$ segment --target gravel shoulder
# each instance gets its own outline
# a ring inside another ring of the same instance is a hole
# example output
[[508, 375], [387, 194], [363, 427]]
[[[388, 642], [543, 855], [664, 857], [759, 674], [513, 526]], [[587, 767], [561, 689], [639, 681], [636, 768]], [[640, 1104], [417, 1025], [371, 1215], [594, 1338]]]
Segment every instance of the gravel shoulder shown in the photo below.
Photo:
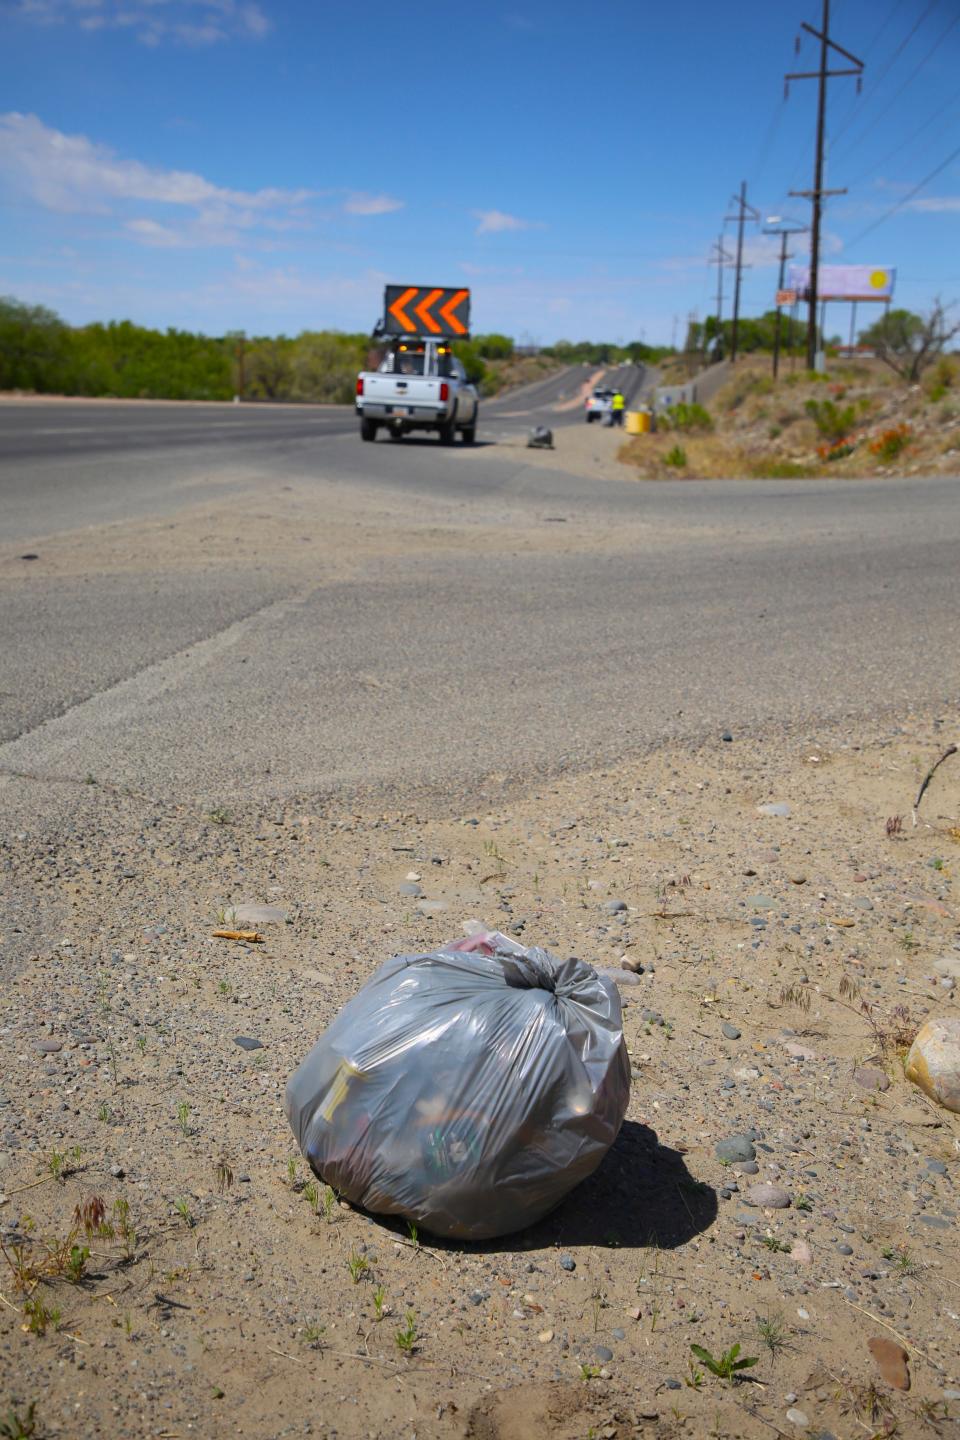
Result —
[[[4, 833], [0, 854], [3, 971], [0, 1100], [3, 1267], [0, 1352], [3, 1400], [22, 1414], [34, 1400], [42, 1435], [452, 1437], [833, 1434], [956, 1434], [960, 1310], [956, 1186], [960, 1123], [903, 1079], [903, 1047], [926, 1016], [955, 1013], [960, 949], [954, 873], [960, 853], [960, 761], [941, 766], [913, 828], [909, 811], [922, 775], [955, 735], [946, 713], [909, 715], [899, 726], [739, 733], [695, 747], [667, 745], [629, 764], [518, 788], [504, 801], [475, 793], [433, 807], [251, 802], [208, 814], [183, 795], [164, 800], [73, 780], [56, 832], [39, 822]], [[432, 948], [475, 916], [544, 946], [620, 971], [634, 1089], [623, 1133], [599, 1173], [535, 1229], [482, 1246], [438, 1245], [312, 1192], [280, 1107], [287, 1076], [343, 1003], [389, 954]], [[101, 1197], [111, 1233], [95, 1233], [75, 1284], [62, 1245], [90, 1197]], [[256, 946], [212, 937], [232, 905], [278, 906]], [[736, 1342], [759, 1361], [736, 1386], [692, 1363], [691, 1343], [718, 1355]], [[910, 1391], [886, 1383], [868, 1344], [884, 1337], [908, 1352]], [[758, 1183], [786, 1191], [786, 1208], [750, 1203]], [[756, 1159], [722, 1160], [716, 1146], [737, 1136]], [[412, 1323], [412, 1355], [396, 1338]]]

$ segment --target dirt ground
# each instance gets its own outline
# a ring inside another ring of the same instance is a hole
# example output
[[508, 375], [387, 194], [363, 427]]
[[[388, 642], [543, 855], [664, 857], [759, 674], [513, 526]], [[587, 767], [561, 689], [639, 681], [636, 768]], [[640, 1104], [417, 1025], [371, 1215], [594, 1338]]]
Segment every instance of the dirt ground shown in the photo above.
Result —
[[[78, 785], [72, 821], [59, 837], [19, 830], [0, 845], [3, 952], [10, 966], [0, 1014], [0, 1238], [0, 1411], [9, 1435], [142, 1437], [520, 1437], [952, 1435], [960, 1412], [960, 1266], [957, 1249], [960, 1118], [934, 1106], [902, 1076], [904, 1048], [928, 1014], [955, 1014], [960, 955], [955, 876], [960, 856], [960, 759], [942, 764], [912, 825], [911, 806], [924, 773], [957, 733], [955, 712], [871, 732], [735, 734], [692, 749], [663, 748], [617, 771], [574, 776], [495, 800], [479, 794], [453, 814], [439, 802], [410, 811], [296, 806], [206, 814], [95, 784]], [[386, 957], [434, 948], [472, 919], [619, 972], [633, 1082], [627, 1121], [600, 1171], [535, 1228], [478, 1246], [447, 1244], [351, 1209], [306, 1173], [281, 1108], [285, 1081], [318, 1035]], [[213, 937], [238, 904], [278, 907], [260, 945]], [[868, 1346], [881, 1338], [907, 1350], [910, 1390], [887, 1384]], [[715, 1376], [690, 1346], [758, 1358], [737, 1383]], [[768, 1180], [788, 1192], [786, 1209], [751, 1205], [748, 1188]], [[714, 1147], [742, 1136], [756, 1159], [725, 1162]]]

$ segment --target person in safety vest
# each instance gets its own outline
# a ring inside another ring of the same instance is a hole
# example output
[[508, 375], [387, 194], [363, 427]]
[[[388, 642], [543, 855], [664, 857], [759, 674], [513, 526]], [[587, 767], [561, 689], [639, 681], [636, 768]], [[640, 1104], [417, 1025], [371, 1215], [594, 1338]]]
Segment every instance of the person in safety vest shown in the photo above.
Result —
[[625, 400], [623, 395], [618, 388], [612, 398], [612, 411], [615, 424], [622, 426], [625, 406]]

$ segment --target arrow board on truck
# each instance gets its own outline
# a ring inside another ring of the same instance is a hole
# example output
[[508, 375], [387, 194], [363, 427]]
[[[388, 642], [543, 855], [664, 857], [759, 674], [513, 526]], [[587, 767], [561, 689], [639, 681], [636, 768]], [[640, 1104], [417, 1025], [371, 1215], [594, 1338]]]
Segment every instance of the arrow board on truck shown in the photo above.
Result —
[[420, 286], [387, 285], [385, 292], [383, 332], [392, 335], [453, 338], [469, 338], [470, 290], [466, 289]]

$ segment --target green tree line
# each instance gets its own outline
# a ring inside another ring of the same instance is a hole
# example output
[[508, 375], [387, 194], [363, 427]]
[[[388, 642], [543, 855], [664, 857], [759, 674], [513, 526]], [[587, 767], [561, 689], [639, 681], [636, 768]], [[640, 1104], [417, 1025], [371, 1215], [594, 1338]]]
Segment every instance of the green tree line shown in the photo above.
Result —
[[[239, 332], [211, 337], [171, 328], [161, 332], [126, 321], [70, 326], [50, 309], [0, 297], [0, 390], [21, 390], [39, 393], [153, 399], [229, 400], [237, 393], [250, 400], [299, 401], [349, 403], [354, 396], [357, 371], [378, 364], [380, 355], [367, 335], [328, 331], [305, 331], [295, 337], [248, 337]], [[455, 347], [471, 378], [482, 384], [491, 363], [510, 361], [514, 350], [513, 340], [501, 334], [480, 335]]]

